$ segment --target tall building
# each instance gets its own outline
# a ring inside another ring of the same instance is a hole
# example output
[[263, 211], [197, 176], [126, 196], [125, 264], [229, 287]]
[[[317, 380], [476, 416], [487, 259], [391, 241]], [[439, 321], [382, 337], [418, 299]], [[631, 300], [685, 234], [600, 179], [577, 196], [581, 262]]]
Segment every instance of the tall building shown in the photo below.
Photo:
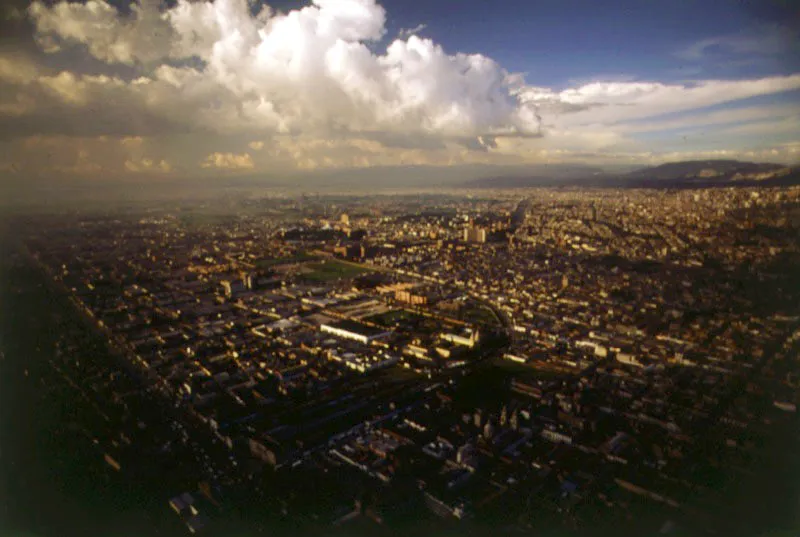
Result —
[[220, 284], [223, 290], [224, 296], [227, 298], [231, 298], [233, 294], [231, 282], [226, 280], [220, 282]]
[[486, 229], [481, 227], [475, 226], [471, 226], [464, 229], [463, 234], [463, 241], [468, 242], [485, 243], [487, 235]]
[[494, 434], [495, 430], [495, 428], [492, 422], [491, 421], [487, 421], [483, 429], [483, 437], [488, 440], [491, 439]]
[[342, 225], [349, 226], [350, 222], [348, 213], [342, 213], [340, 217], [340, 222]]
[[395, 298], [397, 301], [407, 303], [413, 305], [421, 305], [427, 303], [427, 297], [423, 295], [412, 293], [407, 290], [396, 290], [395, 293]]

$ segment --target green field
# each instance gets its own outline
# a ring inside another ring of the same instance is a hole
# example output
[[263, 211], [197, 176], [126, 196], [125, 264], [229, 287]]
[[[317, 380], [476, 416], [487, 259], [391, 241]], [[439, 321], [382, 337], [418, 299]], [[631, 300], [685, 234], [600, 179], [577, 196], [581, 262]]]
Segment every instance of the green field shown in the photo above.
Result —
[[328, 260], [308, 265], [311, 271], [301, 276], [305, 279], [314, 282], [327, 282], [345, 278], [352, 278], [366, 272], [370, 272], [369, 269], [364, 268], [335, 260]]
[[320, 257], [304, 252], [300, 252], [294, 255], [277, 258], [266, 258], [255, 261], [256, 268], [264, 269], [283, 264], [298, 263], [317, 261]]

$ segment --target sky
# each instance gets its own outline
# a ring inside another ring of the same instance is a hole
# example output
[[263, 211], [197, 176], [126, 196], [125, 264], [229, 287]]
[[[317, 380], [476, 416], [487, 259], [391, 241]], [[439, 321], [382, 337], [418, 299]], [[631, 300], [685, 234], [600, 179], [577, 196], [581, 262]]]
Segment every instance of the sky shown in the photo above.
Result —
[[674, 0], [669, 2], [573, 0], [283, 0], [267, 3], [256, 0], [87, 1], [13, 0], [4, 3], [0, 28], [0, 176], [5, 181], [39, 177], [112, 179], [117, 178], [213, 177], [223, 175], [274, 176], [393, 167], [465, 167], [581, 164], [613, 169], [681, 160], [721, 158], [797, 164], [800, 160], [800, 9], [787, 0]]

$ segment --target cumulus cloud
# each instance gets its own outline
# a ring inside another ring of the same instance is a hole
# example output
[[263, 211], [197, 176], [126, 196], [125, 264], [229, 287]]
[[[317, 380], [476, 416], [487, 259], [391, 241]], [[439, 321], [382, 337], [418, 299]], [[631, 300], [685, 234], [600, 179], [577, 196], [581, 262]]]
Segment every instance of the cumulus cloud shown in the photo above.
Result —
[[142, 146], [144, 139], [140, 136], [126, 136], [121, 139], [120, 142], [123, 146], [131, 148], [138, 148]]
[[[236, 103], [239, 118], [274, 132], [358, 132], [369, 129], [434, 132], [444, 135], [474, 135], [496, 133], [531, 133], [537, 130], [535, 114], [509, 91], [508, 73], [490, 58], [477, 54], [449, 54], [431, 40], [412, 36], [392, 42], [383, 54], [374, 54], [367, 45], [385, 34], [385, 10], [373, 0], [314, 0], [312, 5], [280, 14], [266, 7], [253, 17], [246, 0], [223, 0], [200, 2], [179, 1], [174, 7], [161, 11], [155, 0], [133, 5], [131, 14], [124, 17], [105, 0], [91, 0], [85, 4], [59, 2], [50, 7], [36, 0], [29, 10], [39, 38], [54, 38], [61, 44], [82, 44], [93, 57], [108, 63], [132, 64], [162, 62], [155, 77], [191, 94], [190, 85], [213, 86], [227, 102]], [[168, 61], [185, 61], [193, 58], [202, 61], [203, 69], [169, 67]]]
[[39, 74], [39, 70], [35, 63], [21, 54], [8, 53], [0, 56], [0, 81], [16, 84], [26, 84], [34, 81]]
[[491, 154], [485, 151], [473, 151], [456, 142], [446, 143], [436, 148], [422, 148], [390, 146], [370, 138], [323, 139], [300, 136], [276, 136], [264, 148], [271, 162], [288, 160], [294, 168], [305, 170], [378, 167], [399, 165], [412, 166], [435, 166], [477, 164], [510, 164], [520, 162], [516, 156], [507, 154]]
[[224, 153], [219, 152], [215, 152], [208, 155], [201, 165], [204, 168], [213, 168], [235, 170], [245, 170], [254, 168], [254, 164], [252, 158], [249, 153], [237, 154], [228, 152]]
[[159, 0], [144, 0], [130, 5], [131, 13], [130, 17], [123, 17], [116, 8], [103, 0], [90, 0], [84, 4], [61, 1], [49, 7], [40, 1], [34, 1], [28, 10], [36, 28], [37, 36], [46, 52], [57, 52], [60, 48], [59, 41], [84, 44], [93, 56], [106, 62], [129, 64], [152, 61], [162, 58], [164, 49], [169, 50], [172, 29], [159, 13]]
[[166, 160], [162, 159], [158, 161], [148, 158], [144, 158], [140, 159], [136, 159], [126, 160], [124, 164], [125, 170], [136, 173], [168, 173], [172, 171], [172, 166]]
[[0, 161], [27, 175], [44, 174], [90, 175], [101, 174], [110, 178], [128, 173], [163, 174], [172, 172], [174, 168], [167, 158], [159, 150], [148, 147], [148, 140], [141, 138], [122, 138], [105, 136], [83, 137], [56, 135], [37, 135], [9, 140], [0, 140]]

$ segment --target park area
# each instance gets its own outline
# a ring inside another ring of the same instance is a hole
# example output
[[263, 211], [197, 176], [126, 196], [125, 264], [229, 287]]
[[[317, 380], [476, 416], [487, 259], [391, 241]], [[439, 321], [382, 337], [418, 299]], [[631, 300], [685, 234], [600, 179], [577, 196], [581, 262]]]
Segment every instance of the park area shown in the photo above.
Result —
[[314, 282], [328, 282], [341, 279], [355, 277], [370, 271], [369, 269], [352, 264], [336, 260], [326, 260], [316, 263], [311, 263], [307, 265], [308, 272], [302, 275], [303, 279]]
[[288, 256], [276, 258], [269, 258], [261, 259], [255, 262], [256, 269], [267, 269], [276, 266], [310, 262], [319, 260], [319, 256], [314, 255], [306, 252], [299, 252], [291, 256]]

